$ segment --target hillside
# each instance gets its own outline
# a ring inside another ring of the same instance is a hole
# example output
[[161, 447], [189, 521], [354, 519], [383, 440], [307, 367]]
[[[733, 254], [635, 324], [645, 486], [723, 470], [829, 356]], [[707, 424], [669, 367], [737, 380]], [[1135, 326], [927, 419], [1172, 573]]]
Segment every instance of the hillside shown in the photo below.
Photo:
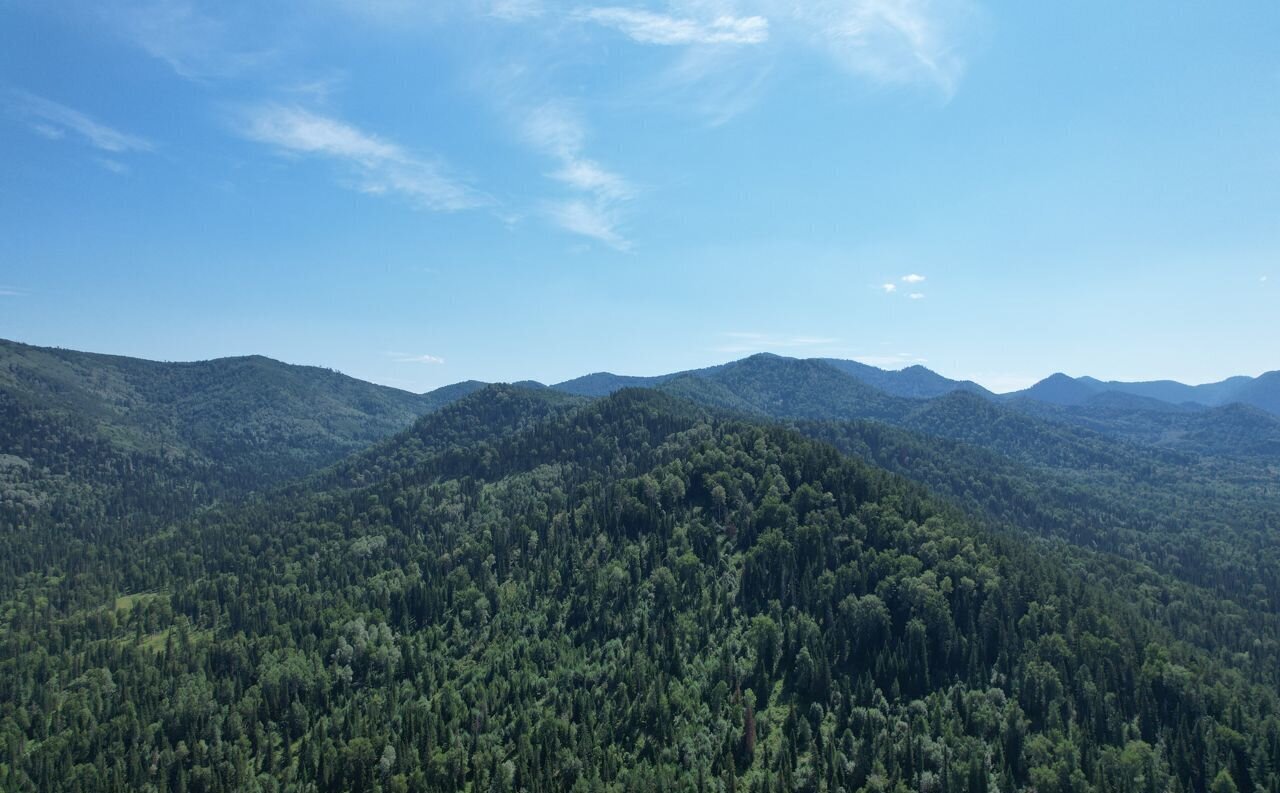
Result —
[[971, 381], [957, 381], [944, 377], [921, 365], [912, 365], [899, 370], [887, 370], [850, 360], [838, 359], [818, 359], [866, 384], [893, 395], [914, 398], [930, 398], [944, 395], [953, 391], [965, 391], [986, 396], [994, 396], [990, 391]]
[[1012, 400], [1008, 405], [1021, 412], [1051, 421], [1075, 425], [1107, 436], [1141, 444], [1197, 454], [1271, 462], [1280, 461], [1280, 416], [1240, 402], [1214, 407], [1188, 403], [1177, 405], [1115, 391], [1106, 391], [1094, 395], [1077, 405], [1063, 406], [1027, 399]]
[[[1172, 449], [1083, 425], [1051, 412], [1048, 405], [1029, 411], [960, 390], [929, 400], [899, 398], [877, 391], [821, 362], [755, 355], [724, 366], [710, 376], [684, 375], [661, 384], [659, 390], [743, 416], [798, 422], [796, 426], [853, 453], [861, 453], [861, 442], [845, 442], [844, 422], [857, 421], [856, 433], [864, 432], [869, 420], [905, 431], [915, 451], [908, 456], [926, 466], [897, 465], [890, 459], [868, 458], [898, 471], [1021, 534], [1054, 537], [1085, 548], [1104, 550], [1154, 567], [1196, 585], [1236, 599], [1241, 606], [1266, 615], [1280, 609], [1280, 554], [1273, 539], [1280, 522], [1280, 455], [1274, 454], [1273, 434], [1250, 432], [1248, 428], [1272, 430], [1271, 417], [1243, 406], [1185, 413], [1200, 422]], [[1223, 435], [1225, 426], [1243, 428]]]
[[0, 389], [12, 411], [76, 424], [77, 431], [94, 435], [123, 450], [198, 459], [278, 480], [313, 469], [410, 425], [417, 417], [481, 387], [480, 383], [459, 383], [422, 396], [369, 383], [325, 369], [284, 364], [258, 355], [188, 363], [166, 363], [40, 347], [0, 341]]
[[[628, 390], [589, 404], [553, 406], [521, 389], [491, 387], [423, 420], [330, 487], [203, 513], [179, 529], [105, 551], [86, 577], [116, 577], [120, 590], [100, 607], [59, 612], [53, 579], [30, 579], [5, 608], [0, 700], [12, 761], [0, 766], [4, 789], [347, 790], [1055, 790], [1276, 789], [1280, 750], [1275, 689], [1257, 664], [1180, 639], [1204, 634], [1222, 614], [1187, 607], [1180, 584], [1067, 549], [1040, 549], [990, 535], [916, 486], [786, 429], [723, 418], [662, 393]], [[1239, 622], [1242, 640], [1274, 654], [1274, 640]], [[442, 433], [468, 443], [430, 449], [422, 440]], [[18, 605], [45, 599], [51, 611], [40, 618]], [[489, 438], [474, 432], [507, 415]]]
[[[479, 383], [459, 383], [422, 396], [371, 384], [325, 369], [288, 365], [258, 356], [189, 363], [169, 363], [37, 347], [0, 340], [0, 530], [0, 565], [12, 575], [39, 568], [47, 557], [91, 558], [96, 546], [159, 527], [220, 499], [237, 499], [326, 466], [410, 425], [416, 418], [481, 387]], [[37, 531], [45, 540], [38, 556], [17, 537]]]

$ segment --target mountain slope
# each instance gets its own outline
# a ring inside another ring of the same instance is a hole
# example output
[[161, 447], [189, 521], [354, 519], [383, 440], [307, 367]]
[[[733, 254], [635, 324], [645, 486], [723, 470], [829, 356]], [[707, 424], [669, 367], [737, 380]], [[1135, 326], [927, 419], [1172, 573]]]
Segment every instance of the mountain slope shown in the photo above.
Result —
[[1240, 402], [1210, 408], [1193, 402], [1174, 405], [1148, 397], [1141, 397], [1116, 391], [1103, 391], [1076, 405], [1062, 406], [1026, 399], [1010, 401], [1008, 406], [1026, 414], [1051, 421], [1076, 425], [1107, 436], [1141, 444], [1197, 454], [1269, 462], [1280, 461], [1280, 416]]
[[[62, 584], [33, 578], [5, 607], [9, 630], [0, 636], [0, 703], [32, 702], [31, 710], [0, 709], [11, 755], [0, 771], [5, 789], [396, 790], [1004, 790], [1206, 790], [1223, 779], [1241, 789], [1274, 789], [1280, 758], [1276, 696], [1256, 664], [1196, 649], [1147, 614], [1170, 613], [1189, 635], [1218, 619], [1186, 605], [1178, 585], [1138, 571], [1114, 571], [1070, 550], [1042, 551], [987, 535], [913, 485], [782, 428], [716, 418], [702, 408], [661, 393], [626, 390], [591, 404], [551, 410], [524, 393], [488, 388], [388, 443], [374, 470], [339, 487], [206, 512], [177, 530], [104, 552], [89, 580], [121, 566], [121, 597], [96, 610], [61, 615], [55, 624], [23, 608]], [[426, 424], [469, 443], [441, 450], [419, 446]], [[495, 414], [509, 417], [491, 437], [472, 433]], [[43, 649], [38, 671], [16, 648]]]
[[[160, 527], [218, 499], [240, 498], [296, 476], [306, 475], [411, 424], [418, 417], [483, 386], [464, 382], [423, 396], [378, 386], [323, 369], [287, 365], [258, 356], [176, 364], [36, 347], [0, 340], [0, 567], [15, 574], [42, 568], [50, 556], [71, 560], [91, 559], [99, 546]], [[35, 549], [21, 538], [31, 532], [43, 537], [43, 547]]]
[[555, 384], [552, 388], [575, 395], [590, 397], [599, 397], [606, 396], [624, 388], [633, 387], [652, 387], [676, 376], [675, 374], [646, 377], [617, 375], [609, 372], [597, 372]]
[[[886, 370], [851, 360], [839, 359], [797, 359], [762, 353], [760, 355], [778, 360], [801, 361], [807, 364], [824, 364], [864, 384], [894, 396], [913, 398], [930, 398], [958, 390], [994, 396], [983, 387], [970, 381], [953, 381], [919, 365], [913, 365], [900, 370]], [[645, 377], [616, 375], [608, 372], [593, 373], [557, 384], [551, 387], [577, 395], [595, 397], [605, 396], [623, 388], [633, 387], [654, 388], [681, 377], [694, 377], [713, 380], [721, 372], [758, 356], [752, 356], [744, 360], [705, 368]]]
[[[979, 499], [984, 512], [1016, 532], [1062, 539], [1085, 548], [1100, 549], [1146, 564], [1266, 615], [1280, 608], [1280, 555], [1273, 538], [1280, 516], [1280, 490], [1273, 467], [1280, 456], [1270, 455], [1274, 434], [1256, 432], [1271, 426], [1270, 418], [1246, 407], [1168, 412], [1204, 422], [1190, 425], [1175, 448], [1164, 448], [1110, 435], [1046, 413], [1053, 407], [1026, 400], [1038, 413], [960, 390], [929, 400], [899, 398], [880, 392], [819, 361], [803, 361], [764, 355], [729, 364], [708, 377], [692, 373], [662, 383], [659, 390], [744, 416], [814, 422], [875, 421], [910, 432], [934, 463], [929, 469], [894, 468], [972, 508], [967, 489], [989, 487], [993, 493]], [[1005, 475], [978, 461], [984, 455], [1008, 469]], [[1214, 451], [1231, 452], [1221, 458], [1210, 455]]]
[[691, 372], [686, 376], [659, 384], [658, 390], [674, 390], [695, 401], [763, 416], [798, 418], [862, 417], [887, 419], [906, 413], [915, 402], [889, 395], [850, 376], [821, 360], [788, 358], [769, 354], [759, 354], [703, 372]]
[[30, 346], [0, 340], [0, 390], [18, 411], [60, 416], [126, 450], [199, 458], [280, 480], [331, 461], [409, 425], [417, 417], [483, 386], [478, 383], [460, 383], [423, 396], [372, 384], [325, 369], [287, 365], [259, 356], [186, 363], [167, 363]]
[[1238, 401], [1261, 409], [1280, 416], [1280, 371], [1272, 371], [1263, 374], [1242, 385], [1231, 394], [1230, 401]]
[[818, 359], [865, 383], [892, 395], [913, 398], [930, 398], [956, 391], [966, 391], [986, 396], [995, 396], [985, 388], [971, 381], [957, 381], [946, 378], [920, 365], [912, 365], [899, 370], [885, 370], [850, 360], [838, 359]]

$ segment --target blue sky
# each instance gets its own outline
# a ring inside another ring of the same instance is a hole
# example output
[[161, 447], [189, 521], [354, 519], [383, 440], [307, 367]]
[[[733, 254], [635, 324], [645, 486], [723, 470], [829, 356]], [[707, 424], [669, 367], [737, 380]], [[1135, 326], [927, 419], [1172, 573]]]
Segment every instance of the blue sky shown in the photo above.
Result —
[[556, 381], [595, 370], [648, 374], [705, 365], [757, 352], [848, 357], [891, 368], [915, 363], [1007, 391], [1058, 370], [1104, 378], [1210, 380], [1280, 368], [1280, 3], [983, 3], [964, 0], [697, 0], [555, 3], [532, 0], [319, 0], [315, 3], [0, 1], [0, 337], [176, 361], [256, 352], [418, 391], [463, 379]]

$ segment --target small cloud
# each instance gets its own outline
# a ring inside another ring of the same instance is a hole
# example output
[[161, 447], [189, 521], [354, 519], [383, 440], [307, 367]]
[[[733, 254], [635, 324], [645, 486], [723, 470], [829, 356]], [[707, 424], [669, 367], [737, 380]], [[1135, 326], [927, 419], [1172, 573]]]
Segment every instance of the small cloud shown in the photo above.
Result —
[[926, 296], [923, 293], [915, 292], [909, 295], [909, 299], [916, 300], [922, 299]]
[[904, 275], [900, 280], [904, 282], [914, 284], [920, 283], [926, 280], [925, 276], [913, 273], [912, 274]]
[[1260, 278], [1260, 282], [1264, 283], [1268, 281], [1269, 277], [1268, 275], [1262, 275]]
[[836, 63], [852, 73], [883, 85], [932, 84], [948, 98], [953, 94], [965, 70], [966, 62], [959, 45], [962, 31], [976, 16], [976, 6], [967, 0], [813, 0], [791, 6], [792, 20], [816, 48], [825, 50]]
[[123, 175], [128, 174], [131, 170], [128, 165], [109, 158], [101, 157], [96, 160], [104, 169], [116, 174]]
[[633, 190], [623, 178], [603, 168], [593, 161], [586, 159], [573, 159], [566, 162], [562, 168], [552, 174], [552, 177], [576, 189], [597, 194], [613, 200], [620, 200], [628, 198], [633, 194]]
[[31, 129], [38, 134], [50, 140], [60, 140], [64, 138], [66, 133], [63, 129], [42, 123], [35, 123], [31, 125]]
[[547, 102], [531, 111], [523, 121], [522, 130], [524, 138], [531, 146], [549, 157], [559, 161], [559, 168], [548, 176], [578, 193], [575, 197], [547, 202], [546, 211], [551, 220], [565, 230], [596, 240], [619, 250], [628, 250], [631, 244], [618, 229], [618, 205], [634, 196], [635, 190], [624, 178], [584, 155], [586, 132], [581, 121], [564, 103]]
[[515, 22], [535, 18], [541, 16], [545, 10], [540, 0], [494, 0], [489, 5], [485, 13], [486, 16], [508, 22]]
[[285, 153], [323, 157], [346, 165], [359, 175], [358, 190], [371, 195], [400, 194], [426, 210], [449, 212], [475, 208], [491, 203], [491, 199], [448, 175], [438, 162], [414, 154], [395, 143], [359, 129], [338, 119], [317, 114], [297, 107], [266, 105], [247, 109], [236, 122], [237, 132], [248, 139], [273, 146]]
[[29, 295], [28, 291], [17, 287], [0, 285], [0, 297], [23, 297]]
[[385, 354], [398, 363], [411, 363], [435, 365], [445, 364], [445, 360], [440, 357], [428, 354], [410, 354], [395, 352], [389, 352]]
[[550, 156], [566, 160], [572, 159], [579, 154], [585, 143], [585, 133], [581, 121], [561, 102], [547, 102], [532, 110], [524, 120], [522, 131], [526, 140], [534, 147]]
[[555, 223], [564, 229], [576, 234], [594, 239], [618, 250], [625, 251], [630, 248], [630, 243], [619, 232], [616, 227], [616, 221], [609, 210], [595, 202], [574, 199], [565, 201], [549, 202], [547, 206], [547, 213]]
[[28, 120], [33, 131], [50, 140], [61, 140], [70, 133], [75, 135], [91, 146], [100, 150], [117, 154], [139, 151], [149, 151], [153, 149], [151, 142], [141, 137], [121, 131], [101, 122], [82, 112], [62, 104], [22, 91], [10, 92], [10, 105], [20, 115]]
[[883, 284], [882, 283], [881, 288], [886, 293], [894, 293], [897, 289], [897, 285], [891, 282], [887, 282]]
[[768, 20], [762, 16], [737, 17], [729, 15], [721, 15], [704, 22], [689, 18], [676, 17], [638, 9], [615, 7], [601, 7], [588, 9], [580, 13], [581, 18], [617, 30], [638, 43], [660, 45], [725, 44], [758, 44], [767, 41], [769, 32]]
[[123, 4], [104, 4], [102, 11], [104, 22], [149, 55], [167, 64], [179, 76], [197, 82], [203, 82], [211, 78], [227, 78], [237, 76], [267, 61], [273, 55], [268, 51], [252, 51], [240, 49], [237, 42], [244, 37], [243, 32], [232, 31], [220, 20], [207, 15], [186, 0], [139, 0]]

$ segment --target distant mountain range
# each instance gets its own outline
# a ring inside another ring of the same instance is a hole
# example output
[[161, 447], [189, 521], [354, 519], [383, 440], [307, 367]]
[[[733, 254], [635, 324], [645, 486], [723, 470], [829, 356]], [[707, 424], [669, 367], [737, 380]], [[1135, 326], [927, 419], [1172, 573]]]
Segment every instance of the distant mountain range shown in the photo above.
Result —
[[[9, 747], [0, 782], [3, 790], [794, 790], [1091, 790], [1280, 791], [1280, 548], [1280, 417], [1251, 404], [1171, 402], [1097, 381], [1053, 378], [1037, 393], [1002, 395], [916, 367], [892, 372], [849, 361], [761, 356], [649, 378], [598, 373], [555, 385], [460, 383], [420, 395], [256, 356], [190, 363], [163, 363], [0, 342], [0, 723]], [[1237, 381], [1229, 393], [1261, 399], [1273, 379]]]
[[1026, 398], [1063, 406], [1079, 406], [1104, 398], [1114, 401], [1114, 395], [1126, 395], [1147, 401], [1148, 408], [1159, 402], [1171, 405], [1195, 405], [1215, 407], [1235, 403], [1250, 405], [1280, 415], [1280, 371], [1270, 371], [1257, 377], [1237, 376], [1218, 382], [1199, 385], [1189, 385], [1169, 380], [1137, 382], [1103, 381], [1088, 376], [1073, 378], [1061, 373], [1054, 374], [1024, 390], [1005, 395], [1010, 399]]
[[[415, 419], [482, 388], [486, 384], [467, 380], [422, 395], [372, 384], [322, 368], [290, 365], [257, 355], [187, 363], [165, 363], [0, 341], [0, 397], [9, 410], [61, 415], [86, 429], [93, 428], [122, 448], [210, 462], [217, 466], [262, 471], [263, 483], [305, 474], [410, 425]], [[1055, 374], [1022, 391], [998, 395], [975, 383], [949, 379], [919, 365], [893, 371], [841, 359], [798, 359], [763, 353], [726, 364], [652, 376], [628, 376], [601, 371], [548, 386], [529, 380], [515, 385], [596, 399], [626, 388], [656, 388], [703, 404], [748, 415], [793, 419], [871, 419], [963, 440], [979, 427], [1005, 426], [1018, 415], [1071, 426], [1119, 439], [1182, 451], [1239, 457], [1280, 456], [1280, 371], [1195, 386], [1169, 381], [1129, 383]], [[928, 417], [942, 412], [952, 419], [971, 413], [969, 422], [955, 421], [942, 433], [928, 427]]]
[[[1236, 403], [1249, 405], [1280, 416], [1280, 371], [1270, 371], [1257, 377], [1235, 376], [1216, 383], [1189, 385], [1170, 380], [1132, 382], [1099, 380], [1088, 376], [1074, 378], [1061, 373], [1051, 375], [1027, 389], [998, 395], [974, 382], [949, 379], [923, 366], [915, 365], [898, 370], [886, 370], [849, 359], [815, 359], [868, 385], [895, 396], [926, 399], [957, 391], [964, 391], [995, 399], [1028, 399], [1060, 406], [1104, 405], [1112, 408], [1121, 406], [1152, 409], [1182, 408], [1186, 406], [1216, 407]], [[654, 387], [683, 376], [708, 377], [726, 365], [653, 376], [628, 376], [599, 371], [550, 386], [572, 394], [594, 397], [604, 396], [626, 387]], [[762, 352], [763, 357], [783, 358]]]

